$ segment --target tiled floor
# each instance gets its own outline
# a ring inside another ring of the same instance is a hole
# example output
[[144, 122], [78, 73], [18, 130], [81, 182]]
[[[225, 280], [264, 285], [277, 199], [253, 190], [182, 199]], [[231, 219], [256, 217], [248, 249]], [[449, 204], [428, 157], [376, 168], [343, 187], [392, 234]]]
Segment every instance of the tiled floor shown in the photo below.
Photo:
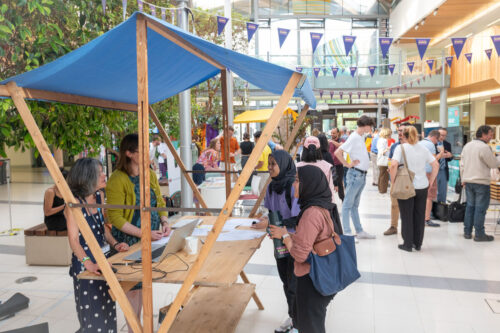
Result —
[[[477, 243], [462, 238], [462, 224], [441, 223], [441, 228], [427, 228], [422, 251], [410, 253], [399, 251], [396, 247], [401, 240], [400, 236], [382, 236], [383, 231], [389, 226], [390, 202], [388, 195], [380, 195], [373, 186], [367, 185], [361, 200], [362, 223], [366, 230], [377, 235], [376, 240], [361, 240], [357, 246], [358, 262], [362, 278], [335, 297], [329, 307], [326, 324], [328, 332], [359, 333], [376, 332], [389, 333], [393, 332], [456, 333], [500, 333], [500, 314], [494, 314], [485, 299], [500, 299], [500, 234], [493, 243]], [[23, 235], [0, 237], [0, 300], [4, 301], [16, 292], [21, 292], [30, 298], [30, 308], [20, 312], [14, 317], [0, 322], [0, 331], [16, 328], [45, 321], [49, 322], [50, 332], [61, 333], [74, 332], [78, 327], [74, 303], [72, 282], [65, 267], [35, 267], [25, 265]], [[272, 242], [266, 239], [246, 268], [250, 280], [257, 285], [257, 292], [265, 307], [265, 311], [259, 311], [254, 302], [250, 302], [237, 328], [238, 333], [254, 333], [272, 332], [286, 316], [286, 303], [275, 267], [272, 252]], [[50, 179], [43, 170], [32, 171], [25, 169], [14, 171], [11, 187], [12, 219], [14, 228], [26, 228], [42, 221], [42, 208], [43, 192], [50, 184]], [[155, 311], [172, 301], [179, 286], [154, 284], [154, 305]], [[7, 185], [0, 185], [0, 232], [9, 228]], [[37, 281], [17, 285], [16, 279], [26, 276], [37, 276]], [[125, 323], [120, 310], [118, 317], [120, 329]]]

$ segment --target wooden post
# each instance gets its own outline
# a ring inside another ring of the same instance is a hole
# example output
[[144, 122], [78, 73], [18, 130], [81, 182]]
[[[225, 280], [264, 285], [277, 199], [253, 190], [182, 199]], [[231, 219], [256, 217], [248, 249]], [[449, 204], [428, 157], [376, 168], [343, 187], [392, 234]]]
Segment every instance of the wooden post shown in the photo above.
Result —
[[226, 194], [226, 198], [228, 198], [231, 191], [231, 174], [229, 173], [231, 164], [230, 151], [230, 142], [228, 126], [228, 103], [233, 101], [228, 101], [227, 80], [227, 70], [221, 70], [221, 77], [222, 95], [223, 117], [223, 130], [224, 144], [225, 176]]
[[183, 284], [178, 293], [158, 331], [160, 333], [166, 333], [171, 326], [179, 309], [188, 293], [196, 277], [199, 273], [214, 244], [242, 191], [251, 174], [258, 161], [259, 157], [281, 118], [284, 110], [293, 96], [296, 87], [300, 81], [302, 74], [293, 72], [270, 118], [265, 127], [260, 139], [257, 143], [250, 156], [235, 185], [214, 224], [206, 239], [205, 243], [202, 247], [198, 256], [185, 279]]
[[[306, 104], [299, 115], [297, 119], [293, 129], [285, 144], [284, 149], [285, 151], [289, 152], [294, 142], [300, 128], [300, 127], [305, 119], [309, 108], [309, 105]], [[248, 217], [254, 217], [256, 214], [261, 203], [265, 196], [266, 190], [272, 179], [269, 177], [253, 208]], [[291, 158], [294, 158], [293, 154]]]
[[[195, 196], [203, 208], [208, 208], [197, 187], [190, 175], [187, 172], [187, 170], [183, 162], [177, 152], [167, 133], [163, 127], [152, 107], [150, 105], [150, 115], [158, 129], [161, 135], [172, 154], [175, 160], [179, 166], [184, 176], [187, 180]], [[211, 212], [206, 214], [211, 215]]]
[[143, 276], [142, 280], [143, 312], [143, 329], [145, 333], [153, 333], [152, 267], [151, 244], [151, 213], [143, 208], [150, 206], [150, 173], [149, 142], [149, 111], [148, 88], [148, 65], [147, 42], [147, 27], [144, 15], [138, 15], [136, 22], [137, 71], [138, 105], [139, 165], [140, 197], [141, 240], [142, 254], [142, 266]]
[[[55, 184], [62, 195], [64, 200], [68, 204], [77, 202], [70, 189], [66, 181], [62, 175], [55, 160], [34, 119], [23, 97], [22, 90], [12, 81], [7, 84], [7, 88], [12, 99], [32, 138], [40, 153]], [[142, 332], [141, 325], [116, 277], [108, 263], [84, 216], [80, 208], [70, 208], [80, 231], [86, 241], [104, 276], [112, 292], [116, 297], [119, 304], [122, 309], [127, 320], [135, 333]]]
[[[264, 310], [264, 307], [262, 303], [256, 293], [257, 292], [253, 292], [252, 297], [257, 306], [259, 310]], [[244, 271], [241, 271], [240, 273], [240, 277], [241, 277], [243, 282], [247, 284], [251, 283], [250, 282]]]

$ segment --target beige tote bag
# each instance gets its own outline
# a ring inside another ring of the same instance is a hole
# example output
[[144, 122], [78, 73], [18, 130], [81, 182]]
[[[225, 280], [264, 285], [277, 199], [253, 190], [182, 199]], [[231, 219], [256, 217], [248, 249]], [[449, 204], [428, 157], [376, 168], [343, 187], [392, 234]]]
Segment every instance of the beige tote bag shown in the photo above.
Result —
[[406, 200], [415, 196], [416, 194], [415, 189], [413, 184], [413, 180], [415, 173], [409, 170], [405, 152], [403, 145], [404, 144], [400, 144], [404, 161], [404, 165], [402, 168], [398, 168], [396, 176], [394, 181], [391, 187], [391, 196], [397, 199]]

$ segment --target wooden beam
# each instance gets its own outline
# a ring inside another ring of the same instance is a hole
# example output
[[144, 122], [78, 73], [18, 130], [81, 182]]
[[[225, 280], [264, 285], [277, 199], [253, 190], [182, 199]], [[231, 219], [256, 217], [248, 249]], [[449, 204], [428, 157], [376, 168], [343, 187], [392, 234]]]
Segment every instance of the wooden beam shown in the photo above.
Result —
[[[151, 106], [150, 107], [150, 115], [169, 149], [180, 168], [183, 174], [191, 188], [195, 196], [203, 208], [208, 208], [202, 196], [192, 178], [188, 173], [186, 168], [182, 160], [178, 154], [162, 124]], [[212, 215], [209, 212], [208, 215]]]
[[[71, 94], [61, 93], [35, 89], [21, 88], [17, 87], [22, 91], [20, 93], [22, 97], [26, 99], [43, 100], [72, 104], [96, 107], [107, 109], [130, 111], [137, 112], [137, 105], [119, 102]], [[11, 95], [5, 85], [0, 85], [0, 96], [7, 97]]]
[[[22, 90], [17, 86], [15, 82], [8, 82], [7, 88], [12, 99], [32, 138], [40, 153], [55, 184], [62, 195], [65, 203], [77, 203], [66, 181], [62, 175], [56, 162], [33, 117], [24, 99]], [[135, 333], [140, 333], [142, 330], [140, 323], [116, 277], [108, 263], [95, 237], [80, 208], [70, 208], [80, 231], [87, 243], [103, 274], [111, 290], [116, 297], [130, 325]]]
[[[310, 106], [306, 104], [299, 115], [293, 128], [291, 133], [286, 142], [284, 148], [285, 151], [289, 152], [294, 142], [300, 128], [306, 117], [309, 107]], [[265, 196], [267, 188], [271, 181], [271, 177], [268, 177], [266, 183], [248, 217], [254, 217], [257, 212], [259, 207]], [[293, 154], [292, 156], [293, 160], [294, 158]]]
[[154, 31], [177, 45], [215, 67], [221, 70], [225, 70], [225, 67], [215, 60], [176, 34], [163, 25], [153, 20], [146, 18], [147, 22], [147, 26]]
[[137, 71], [138, 105], [139, 165], [140, 197], [141, 240], [142, 254], [142, 268], [143, 274], [142, 285], [143, 307], [143, 329], [145, 333], [153, 333], [153, 309], [152, 286], [152, 266], [151, 243], [151, 213], [143, 208], [150, 206], [150, 168], [149, 145], [149, 111], [148, 86], [148, 61], [147, 38], [147, 25], [144, 15], [138, 15], [136, 22]]
[[[256, 293], [257, 292], [253, 292], [252, 297], [254, 300], [259, 310], [264, 310], [264, 307], [262, 303]], [[240, 276], [245, 284], [249, 284], [250, 282], [244, 271], [240, 271]]]
[[189, 272], [185, 280], [159, 329], [158, 333], [166, 333], [171, 326], [179, 309], [188, 293], [196, 277], [199, 273], [226, 221], [229, 216], [245, 185], [257, 164], [259, 158], [283, 114], [283, 110], [285, 109], [293, 95], [296, 87], [300, 81], [302, 74], [297, 73], [293, 73], [290, 78], [272, 114], [265, 127], [260, 139], [253, 150], [234, 187], [226, 201], [212, 229], [209, 233], [205, 241], [195, 262], [191, 267]]
[[225, 181], [226, 193], [226, 199], [228, 198], [231, 191], [231, 174], [229, 173], [231, 165], [230, 150], [230, 143], [228, 124], [228, 103], [233, 101], [228, 101], [227, 78], [227, 70], [225, 69], [221, 71], [222, 100], [223, 112], [223, 126], [224, 148]]

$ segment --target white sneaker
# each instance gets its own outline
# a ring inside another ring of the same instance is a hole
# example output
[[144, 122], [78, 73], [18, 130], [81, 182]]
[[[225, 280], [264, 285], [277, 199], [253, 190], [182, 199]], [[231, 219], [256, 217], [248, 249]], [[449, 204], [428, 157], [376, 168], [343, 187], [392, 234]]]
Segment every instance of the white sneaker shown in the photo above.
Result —
[[362, 239], [375, 239], [376, 237], [377, 236], [368, 233], [364, 231], [357, 233], [357, 238]]
[[293, 329], [293, 323], [291, 318], [286, 318], [282, 323], [276, 330], [275, 328], [275, 333], [286, 333]]

